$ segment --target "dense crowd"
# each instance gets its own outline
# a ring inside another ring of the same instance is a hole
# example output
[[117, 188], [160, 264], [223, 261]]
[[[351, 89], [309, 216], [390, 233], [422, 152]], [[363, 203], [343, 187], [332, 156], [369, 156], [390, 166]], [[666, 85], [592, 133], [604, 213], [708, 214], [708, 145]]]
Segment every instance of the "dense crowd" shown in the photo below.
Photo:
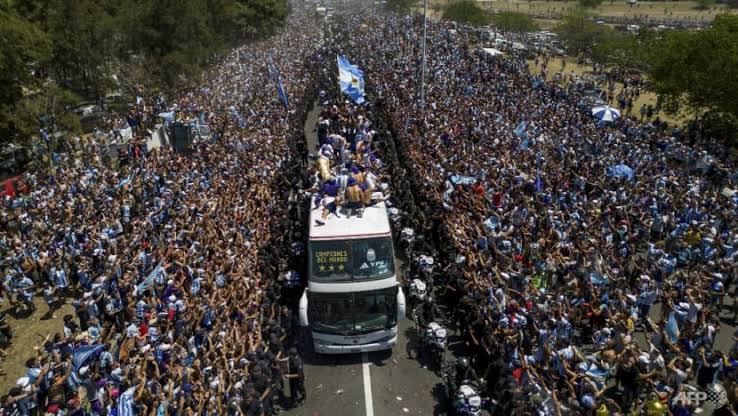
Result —
[[[269, 39], [238, 49], [203, 75], [197, 86], [172, 98], [142, 94], [124, 120], [111, 121], [111, 130], [132, 129], [126, 163], [113, 166], [105, 160], [106, 145], [95, 139], [69, 144], [74, 151], [60, 155], [52, 172], [25, 175], [31, 194], [4, 201], [0, 222], [4, 296], [43, 294], [52, 317], [60, 299], [72, 296], [75, 315], [64, 316], [64, 331], [43, 339], [27, 362], [28, 371], [2, 399], [2, 407], [23, 414], [161, 415], [166, 414], [271, 414], [288, 378], [293, 403], [301, 392], [302, 362], [292, 345], [293, 316], [285, 301], [293, 220], [288, 211], [291, 189], [314, 189], [327, 222], [341, 205], [359, 215], [363, 208], [387, 197], [381, 176], [392, 173], [394, 210], [425, 237], [414, 249], [441, 261], [428, 281], [447, 306], [502, 414], [690, 414], [698, 404], [683, 399], [690, 388], [708, 392], [716, 414], [734, 414], [738, 348], [714, 343], [731, 311], [722, 304], [736, 277], [736, 177], [732, 165], [709, 156], [698, 139], [634, 114], [609, 124], [596, 121], [577, 83], [548, 81], [534, 74], [519, 56], [491, 57], [479, 49], [476, 31], [444, 23], [430, 23], [424, 102], [418, 95], [421, 27], [418, 20], [381, 13], [354, 13], [333, 32], [316, 26], [301, 7], [295, 7], [285, 30]], [[340, 100], [330, 91], [317, 97], [324, 106], [316, 127], [319, 140], [316, 177], [307, 179], [299, 161], [301, 123], [318, 87], [329, 88], [334, 52], [344, 53], [364, 70], [371, 103], [365, 109]], [[148, 149], [144, 137], [162, 113], [181, 122], [207, 125], [212, 134], [195, 142], [191, 155], [177, 154], [167, 147]], [[383, 117], [397, 138], [397, 157], [385, 167], [374, 152], [375, 119]], [[291, 96], [288, 106], [276, 97], [275, 71]], [[337, 41], [339, 50], [325, 48]]]
[[[689, 136], [695, 147], [684, 145], [687, 135], [635, 115], [608, 124], [592, 118], [590, 105], [574, 82], [552, 82], [533, 75], [527, 62], [516, 56], [493, 57], [481, 51], [474, 30], [447, 23], [429, 23], [424, 106], [417, 95], [421, 53], [422, 23], [410, 17], [355, 17], [353, 37], [344, 45], [368, 77], [367, 86], [379, 106], [383, 107], [399, 140], [401, 166], [393, 175], [400, 208], [407, 208], [415, 226], [424, 231], [430, 242], [419, 249], [444, 261], [434, 274], [434, 294], [444, 299], [488, 384], [488, 394], [500, 402], [499, 414], [623, 414], [630, 411], [652, 414], [690, 414], [696, 406], [712, 407], [717, 414], [735, 414], [734, 369], [738, 361], [738, 348], [714, 344], [722, 323], [736, 313], [722, 303], [736, 276], [736, 179], [732, 164], [718, 161], [698, 146], [701, 139]], [[709, 393], [710, 402], [684, 400], [690, 387]]]
[[[291, 282], [284, 277], [289, 264], [290, 217], [288, 212], [289, 172], [297, 165], [292, 158], [302, 133], [297, 120], [304, 118], [303, 102], [312, 102], [312, 53], [320, 49], [322, 31], [312, 29], [312, 15], [298, 5], [280, 34], [233, 51], [204, 74], [195, 87], [170, 98], [142, 91], [128, 113], [106, 126], [119, 143], [122, 130], [132, 137], [115, 162], [101, 136], [69, 142], [70, 151], [59, 155], [52, 171], [25, 174], [30, 193], [6, 199], [0, 211], [0, 242], [4, 298], [29, 298], [40, 292], [50, 307], [47, 317], [53, 317], [60, 303], [72, 298], [75, 315], [63, 315], [64, 331], [43, 338], [29, 353], [26, 372], [2, 398], [3, 414], [146, 415], [182, 414], [215, 415], [273, 415], [276, 400], [286, 407], [284, 379], [302, 381], [302, 363], [292, 338], [293, 316], [284, 294]], [[155, 124], [166, 121], [207, 126], [212, 134], [196, 139], [189, 154], [176, 153], [168, 146], [151, 149], [145, 143]], [[277, 98], [276, 73], [281, 78], [290, 98], [289, 104]], [[292, 388], [292, 402], [303, 399]]]

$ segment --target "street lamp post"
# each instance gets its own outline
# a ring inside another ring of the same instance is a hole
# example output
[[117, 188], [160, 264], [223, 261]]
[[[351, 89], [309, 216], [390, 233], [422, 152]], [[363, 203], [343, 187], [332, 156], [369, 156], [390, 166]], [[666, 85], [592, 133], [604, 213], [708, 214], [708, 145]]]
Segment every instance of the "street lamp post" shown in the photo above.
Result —
[[427, 0], [424, 0], [423, 28], [422, 51], [422, 58], [421, 81], [421, 91], [420, 96], [421, 106], [424, 110], [425, 104], [425, 80], [426, 58], [426, 46], [427, 24]]

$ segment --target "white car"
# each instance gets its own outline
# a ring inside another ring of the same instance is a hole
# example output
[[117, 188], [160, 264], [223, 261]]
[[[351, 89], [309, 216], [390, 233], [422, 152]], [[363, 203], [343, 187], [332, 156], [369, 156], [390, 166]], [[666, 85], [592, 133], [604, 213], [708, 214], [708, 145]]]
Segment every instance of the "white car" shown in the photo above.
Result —
[[101, 108], [97, 105], [91, 104], [89, 105], [85, 105], [77, 108], [72, 111], [81, 117], [86, 117], [101, 111]]

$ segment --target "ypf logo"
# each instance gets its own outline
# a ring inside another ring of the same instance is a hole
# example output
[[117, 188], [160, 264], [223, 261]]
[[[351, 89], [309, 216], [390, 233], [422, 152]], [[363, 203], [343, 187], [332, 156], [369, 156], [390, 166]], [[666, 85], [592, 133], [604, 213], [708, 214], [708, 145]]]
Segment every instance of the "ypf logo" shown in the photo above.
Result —
[[701, 391], [680, 391], [675, 397], [677, 403], [684, 405], [695, 405], [699, 406], [708, 399], [708, 393]]

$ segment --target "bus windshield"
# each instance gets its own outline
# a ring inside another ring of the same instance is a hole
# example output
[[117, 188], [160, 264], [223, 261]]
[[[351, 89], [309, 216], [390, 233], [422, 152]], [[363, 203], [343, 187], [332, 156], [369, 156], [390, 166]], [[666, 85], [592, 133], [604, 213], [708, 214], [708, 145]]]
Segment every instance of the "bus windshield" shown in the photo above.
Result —
[[372, 291], [352, 293], [310, 293], [309, 308], [309, 320], [312, 328], [315, 332], [346, 336], [357, 335], [389, 329], [397, 324], [397, 305], [396, 300], [398, 287]]
[[367, 280], [385, 278], [394, 275], [394, 260], [391, 236], [377, 238], [349, 240], [315, 241], [310, 243], [310, 266], [311, 272], [310, 279], [317, 281], [326, 281]]

